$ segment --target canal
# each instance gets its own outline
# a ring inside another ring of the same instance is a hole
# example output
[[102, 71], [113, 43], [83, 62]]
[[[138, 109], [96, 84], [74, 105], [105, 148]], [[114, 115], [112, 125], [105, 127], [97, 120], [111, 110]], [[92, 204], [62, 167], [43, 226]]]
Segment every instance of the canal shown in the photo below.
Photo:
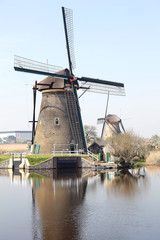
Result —
[[117, 240], [160, 239], [160, 167], [149, 167], [139, 169], [114, 172], [115, 171], [93, 172], [85, 172], [69, 170], [65, 171], [42, 171], [41, 173], [15, 172], [4, 170], [0, 170], [0, 239], [5, 240], [79, 240], [100, 240], [102, 239]]

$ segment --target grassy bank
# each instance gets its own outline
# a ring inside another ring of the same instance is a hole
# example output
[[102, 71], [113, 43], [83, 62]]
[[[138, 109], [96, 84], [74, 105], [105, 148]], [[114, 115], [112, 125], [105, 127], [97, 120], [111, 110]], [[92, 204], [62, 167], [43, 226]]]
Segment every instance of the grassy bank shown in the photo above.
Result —
[[[28, 160], [30, 164], [31, 165], [35, 165], [51, 158], [53, 158], [53, 155], [27, 155], [26, 157]], [[56, 155], [55, 157], [74, 157], [77, 155], [62, 155], [64, 156], [60, 155]], [[88, 158], [88, 155], [87, 154], [84, 154], [80, 155], [77, 156], [81, 157]]]
[[[28, 160], [30, 164], [31, 165], [35, 165], [51, 158], [53, 158], [53, 155], [27, 155], [26, 157]], [[72, 155], [62, 155], [64, 156], [60, 155], [56, 155], [56, 157], [69, 157], [67, 156], [71, 157]], [[88, 157], [88, 155], [79, 155], [77, 156], [84, 157]], [[74, 155], [73, 155], [74, 158], [76, 156]]]
[[27, 155], [26, 157], [28, 160], [30, 164], [31, 165], [35, 165], [49, 159], [53, 157], [53, 155]]
[[7, 160], [12, 156], [10, 155], [0, 155], [0, 162]]

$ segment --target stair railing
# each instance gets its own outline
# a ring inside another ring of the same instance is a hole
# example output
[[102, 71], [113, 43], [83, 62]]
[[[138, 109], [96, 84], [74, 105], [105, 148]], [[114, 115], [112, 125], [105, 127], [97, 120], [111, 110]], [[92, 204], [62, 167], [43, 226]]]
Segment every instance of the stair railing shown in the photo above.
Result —
[[14, 162], [15, 158], [21, 161], [22, 163], [22, 158], [25, 158], [26, 154], [22, 153], [11, 153], [12, 158], [12, 162]]
[[94, 162], [95, 161], [99, 161], [99, 159], [95, 154], [88, 150], [87, 151], [88, 156], [92, 158]]

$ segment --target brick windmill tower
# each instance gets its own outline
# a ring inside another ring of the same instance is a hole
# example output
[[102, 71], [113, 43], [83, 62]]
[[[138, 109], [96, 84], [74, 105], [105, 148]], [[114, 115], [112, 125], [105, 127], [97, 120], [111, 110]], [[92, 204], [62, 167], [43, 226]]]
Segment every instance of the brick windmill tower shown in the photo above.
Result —
[[[28, 59], [17, 56], [15, 58], [14, 66], [15, 70], [25, 72], [43, 75], [48, 77], [38, 83], [36, 81], [33, 90], [34, 99], [33, 110], [32, 141], [33, 147], [33, 153], [41, 153], [43, 154], [50, 153], [54, 150], [60, 151], [66, 149], [73, 151], [75, 148], [83, 152], [87, 152], [87, 149], [80, 108], [77, 92], [78, 88], [85, 91], [96, 92], [101, 94], [105, 94], [109, 91], [120, 95], [124, 95], [124, 84], [120, 83], [85, 77], [75, 77], [73, 73], [75, 66], [73, 35], [73, 19], [72, 10], [62, 7], [62, 11], [68, 59], [69, 65], [69, 69], [59, 69], [52, 65], [45, 64]], [[35, 117], [36, 95], [37, 90], [42, 93], [42, 99], [37, 126], [35, 126]]]

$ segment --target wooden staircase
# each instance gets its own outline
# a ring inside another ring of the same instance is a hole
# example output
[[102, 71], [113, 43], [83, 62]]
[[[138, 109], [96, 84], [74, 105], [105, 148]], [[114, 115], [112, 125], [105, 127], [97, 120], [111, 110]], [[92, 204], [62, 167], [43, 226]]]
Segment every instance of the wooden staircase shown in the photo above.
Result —
[[69, 122], [72, 134], [73, 139], [75, 144], [78, 144], [78, 148], [81, 149], [85, 149], [85, 142], [82, 123], [80, 122], [81, 120], [78, 113], [79, 110], [77, 106], [77, 100], [73, 92], [71, 91], [68, 91], [64, 92], [66, 100], [66, 105]]

